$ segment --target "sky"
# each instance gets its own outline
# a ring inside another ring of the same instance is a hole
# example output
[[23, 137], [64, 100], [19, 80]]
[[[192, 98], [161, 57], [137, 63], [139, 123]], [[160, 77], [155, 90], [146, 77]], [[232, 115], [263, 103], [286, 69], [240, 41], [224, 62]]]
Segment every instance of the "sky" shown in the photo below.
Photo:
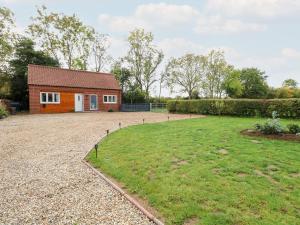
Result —
[[[153, 33], [157, 47], [163, 50], [165, 57], [164, 64], [172, 57], [179, 57], [187, 53], [204, 54], [213, 49], [220, 49], [225, 51], [226, 58], [229, 63], [237, 68], [256, 67], [266, 72], [269, 85], [276, 87], [280, 87], [284, 79], [292, 78], [300, 82], [300, 0], [213, 0], [159, 1], [153, 0], [149, 1], [135, 0], [122, 1], [112, 0], [31, 0], [0, 0], [0, 5], [10, 8], [15, 14], [17, 29], [22, 33], [31, 21], [30, 17], [36, 15], [36, 6], [46, 5], [49, 11], [60, 12], [68, 15], [75, 14], [87, 24], [94, 27], [98, 31], [109, 35], [111, 40], [110, 52], [114, 58], [124, 56], [128, 47], [126, 40], [130, 31], [136, 28], [142, 28]], [[155, 89], [152, 94], [157, 94]]]

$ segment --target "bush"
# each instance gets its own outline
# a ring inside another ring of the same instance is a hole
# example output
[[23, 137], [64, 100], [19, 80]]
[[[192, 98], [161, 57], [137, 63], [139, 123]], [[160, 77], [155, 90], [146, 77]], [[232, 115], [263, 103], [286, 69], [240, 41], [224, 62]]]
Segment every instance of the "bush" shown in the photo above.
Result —
[[8, 113], [4, 107], [0, 105], [0, 119], [4, 118], [8, 116]]
[[297, 134], [300, 133], [300, 126], [296, 124], [290, 124], [287, 126], [289, 133], [293, 134]]
[[108, 112], [114, 112], [114, 110], [113, 109], [109, 109]]
[[271, 117], [273, 111], [276, 111], [280, 117], [285, 118], [300, 118], [300, 99], [274, 99], [270, 100], [250, 99], [201, 99], [199, 100], [176, 100], [168, 101], [167, 106], [169, 112], [174, 113], [192, 113], [208, 115], [223, 115], [238, 116], [251, 117], [256, 116], [267, 117]]
[[268, 119], [266, 123], [261, 125], [259, 124], [257, 124], [255, 125], [256, 129], [264, 134], [280, 134], [284, 132], [284, 128], [282, 126], [278, 117], [278, 115], [276, 111], [275, 110], [272, 114], [272, 119]]

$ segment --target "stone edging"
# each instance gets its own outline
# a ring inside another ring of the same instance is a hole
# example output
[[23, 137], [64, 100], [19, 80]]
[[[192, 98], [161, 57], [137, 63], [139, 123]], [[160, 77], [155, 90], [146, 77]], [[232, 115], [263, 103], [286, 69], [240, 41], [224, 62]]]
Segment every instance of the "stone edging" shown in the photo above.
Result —
[[[164, 223], [163, 223], [159, 220], [147, 210], [133, 198], [122, 190], [122, 188], [121, 188], [107, 177], [102, 173], [98, 170], [96, 169], [86, 161], [85, 160], [86, 156], [90, 153], [91, 149], [84, 157], [82, 160], [83, 163], [87, 166], [97, 175], [106, 182], [113, 188], [117, 191], [123, 196], [132, 204], [138, 209], [151, 221], [158, 225], [164, 225]], [[98, 142], [102, 142], [102, 141], [106, 136], [102, 137], [101, 136], [101, 140]], [[118, 130], [119, 129], [115, 129], [111, 132], [114, 132]]]

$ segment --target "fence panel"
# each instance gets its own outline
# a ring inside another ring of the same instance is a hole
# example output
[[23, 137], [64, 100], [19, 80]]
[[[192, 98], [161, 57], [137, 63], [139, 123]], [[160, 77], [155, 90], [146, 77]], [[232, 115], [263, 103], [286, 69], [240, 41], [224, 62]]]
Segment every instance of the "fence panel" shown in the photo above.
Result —
[[124, 112], [141, 112], [150, 111], [151, 109], [150, 103], [142, 103], [140, 104], [122, 104], [121, 107], [121, 111]]

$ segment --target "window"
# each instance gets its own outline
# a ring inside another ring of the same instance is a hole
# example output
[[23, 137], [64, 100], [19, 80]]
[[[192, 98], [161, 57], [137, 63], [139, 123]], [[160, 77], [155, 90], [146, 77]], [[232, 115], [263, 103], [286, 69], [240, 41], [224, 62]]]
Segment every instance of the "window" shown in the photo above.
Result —
[[90, 110], [97, 110], [98, 109], [97, 96], [98, 95], [90, 95]]
[[104, 95], [103, 98], [103, 102], [106, 103], [117, 103], [117, 96], [115, 95]]
[[59, 104], [60, 102], [60, 93], [46, 92], [41, 92], [40, 95], [40, 103], [43, 104]]

